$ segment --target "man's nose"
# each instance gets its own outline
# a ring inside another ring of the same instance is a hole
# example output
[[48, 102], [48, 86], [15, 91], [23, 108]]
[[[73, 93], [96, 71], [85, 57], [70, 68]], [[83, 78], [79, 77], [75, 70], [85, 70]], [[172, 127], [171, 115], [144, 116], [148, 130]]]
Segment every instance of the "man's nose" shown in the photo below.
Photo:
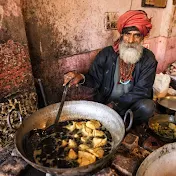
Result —
[[134, 43], [135, 42], [134, 37], [134, 35], [130, 35], [128, 39], [128, 43]]

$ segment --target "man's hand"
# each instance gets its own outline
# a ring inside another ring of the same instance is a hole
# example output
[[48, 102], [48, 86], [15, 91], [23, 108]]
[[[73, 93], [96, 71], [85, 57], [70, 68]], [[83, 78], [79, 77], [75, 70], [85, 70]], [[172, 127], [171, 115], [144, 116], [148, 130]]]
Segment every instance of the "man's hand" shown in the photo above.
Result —
[[64, 86], [69, 82], [70, 82], [69, 84], [69, 88], [70, 87], [75, 85], [76, 86], [78, 86], [78, 83], [86, 78], [83, 77], [85, 76], [79, 73], [73, 72], [69, 72], [65, 74], [64, 77], [64, 82], [63, 86]]

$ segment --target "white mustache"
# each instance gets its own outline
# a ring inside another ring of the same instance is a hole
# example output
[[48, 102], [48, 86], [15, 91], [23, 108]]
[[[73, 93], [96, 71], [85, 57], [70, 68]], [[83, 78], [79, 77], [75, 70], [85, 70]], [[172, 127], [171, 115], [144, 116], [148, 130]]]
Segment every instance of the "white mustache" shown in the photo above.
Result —
[[124, 47], [129, 48], [136, 48], [137, 49], [139, 45], [139, 44], [134, 43], [130, 44], [125, 44], [124, 42]]

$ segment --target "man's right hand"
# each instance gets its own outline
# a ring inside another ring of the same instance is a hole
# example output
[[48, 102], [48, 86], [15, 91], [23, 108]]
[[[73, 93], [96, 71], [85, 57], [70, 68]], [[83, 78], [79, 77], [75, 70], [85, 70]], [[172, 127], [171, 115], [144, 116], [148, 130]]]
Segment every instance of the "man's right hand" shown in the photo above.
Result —
[[64, 86], [69, 82], [70, 82], [69, 84], [69, 88], [71, 86], [75, 86], [73, 85], [78, 86], [78, 83], [84, 79], [84, 76], [82, 74], [75, 72], [72, 71], [67, 73], [64, 75], [64, 82], [63, 86]]

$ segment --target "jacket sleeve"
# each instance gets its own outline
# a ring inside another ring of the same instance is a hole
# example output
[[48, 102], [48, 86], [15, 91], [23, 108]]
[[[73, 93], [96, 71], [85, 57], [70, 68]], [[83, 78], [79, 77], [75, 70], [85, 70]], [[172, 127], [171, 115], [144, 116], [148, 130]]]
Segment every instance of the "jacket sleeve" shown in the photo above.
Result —
[[133, 88], [127, 93], [118, 98], [118, 102], [116, 102], [116, 107], [114, 107], [115, 110], [120, 111], [124, 109], [128, 109], [132, 104], [141, 99], [151, 99], [153, 96], [153, 85], [156, 73], [157, 62], [153, 53], [151, 52], [149, 52], [145, 57], [144, 61], [141, 64], [140, 72], [137, 79], [138, 79]]
[[97, 90], [100, 86], [102, 82], [103, 78], [103, 75], [104, 65], [106, 61], [107, 55], [106, 49], [101, 50], [96, 56], [95, 59], [92, 64], [87, 74], [85, 74], [85, 82], [84, 84], [85, 86], [93, 88]]

